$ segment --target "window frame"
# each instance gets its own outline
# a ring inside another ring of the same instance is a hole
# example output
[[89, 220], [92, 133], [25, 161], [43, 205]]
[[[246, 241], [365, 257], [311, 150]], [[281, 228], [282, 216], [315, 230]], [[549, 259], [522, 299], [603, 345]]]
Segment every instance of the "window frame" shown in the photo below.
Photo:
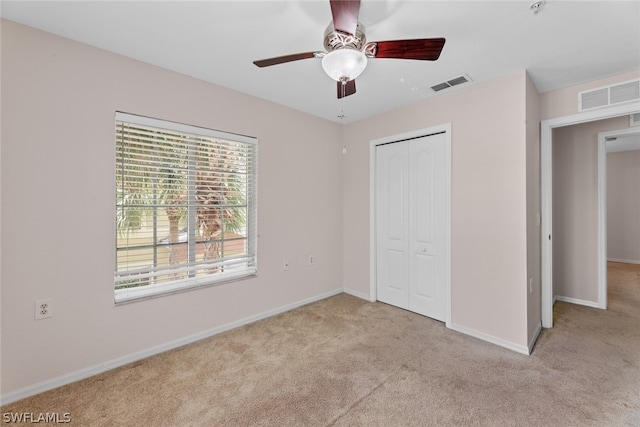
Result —
[[[227, 142], [246, 144], [249, 155], [247, 162], [247, 186], [245, 190], [246, 212], [245, 222], [246, 234], [246, 255], [238, 258], [220, 259], [219, 265], [223, 270], [208, 274], [184, 278], [163, 283], [120, 289], [115, 288], [119, 282], [118, 278], [127, 275], [118, 271], [118, 232], [117, 225], [115, 231], [116, 237], [115, 241], [114, 302], [118, 304], [176, 293], [203, 287], [207, 287], [257, 276], [257, 182], [258, 142], [257, 138], [190, 125], [158, 119], [116, 111], [115, 118], [114, 136], [116, 155], [114, 173], [114, 183], [117, 182], [117, 169], [120, 165], [117, 156], [117, 151], [121, 143], [118, 136], [118, 127], [120, 123], [151, 128], [158, 131], [168, 131], [182, 134], [186, 137], [191, 136], [217, 139]], [[190, 205], [190, 221], [194, 221], [193, 216], [197, 206], [195, 200], [189, 197], [186, 203]], [[237, 270], [224, 271], [224, 266], [230, 266], [234, 264], [247, 264]], [[118, 218], [118, 205], [117, 188], [114, 188], [115, 202], [115, 210], [114, 221]], [[195, 189], [190, 182], [187, 193], [195, 192]], [[189, 166], [188, 173], [195, 174], [197, 169]], [[190, 233], [189, 240], [191, 244], [195, 244], [194, 235]], [[189, 262], [180, 268], [189, 269], [193, 263]], [[153, 246], [159, 246], [159, 242], [155, 242]], [[154, 267], [150, 271], [158, 268]]]

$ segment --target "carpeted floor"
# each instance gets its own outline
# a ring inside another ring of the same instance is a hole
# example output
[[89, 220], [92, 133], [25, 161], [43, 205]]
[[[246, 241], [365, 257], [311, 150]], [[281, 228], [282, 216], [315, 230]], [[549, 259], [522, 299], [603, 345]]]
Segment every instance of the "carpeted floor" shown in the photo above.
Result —
[[640, 426], [640, 265], [609, 263], [609, 309], [605, 311], [559, 302], [554, 307], [555, 328], [543, 331], [531, 356], [525, 356], [446, 329], [442, 323], [380, 303], [370, 303], [344, 294], [271, 318], [3, 407], [2, 413], [69, 413], [74, 426], [432, 426]]

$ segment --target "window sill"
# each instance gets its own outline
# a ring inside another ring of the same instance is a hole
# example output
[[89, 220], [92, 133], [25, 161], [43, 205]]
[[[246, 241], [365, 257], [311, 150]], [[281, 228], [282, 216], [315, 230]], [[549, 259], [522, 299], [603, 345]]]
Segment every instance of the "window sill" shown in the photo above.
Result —
[[213, 276], [194, 278], [174, 282], [166, 284], [152, 285], [115, 290], [114, 297], [114, 301], [116, 305], [124, 304], [146, 299], [168, 295], [199, 288], [212, 286], [256, 276], [257, 272], [255, 268], [241, 271], [235, 271], [227, 273], [220, 273]]

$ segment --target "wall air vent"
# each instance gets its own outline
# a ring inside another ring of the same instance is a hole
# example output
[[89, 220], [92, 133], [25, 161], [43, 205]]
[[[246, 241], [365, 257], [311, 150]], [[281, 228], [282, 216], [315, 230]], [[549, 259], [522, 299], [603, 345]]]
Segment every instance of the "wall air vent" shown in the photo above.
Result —
[[630, 114], [630, 126], [640, 126], [640, 113]]
[[464, 74], [464, 75], [457, 77], [441, 83], [435, 85], [430, 88], [436, 92], [471, 81], [471, 79], [468, 75]]
[[608, 106], [633, 101], [640, 100], [640, 80], [634, 80], [578, 93], [578, 105], [579, 111]]

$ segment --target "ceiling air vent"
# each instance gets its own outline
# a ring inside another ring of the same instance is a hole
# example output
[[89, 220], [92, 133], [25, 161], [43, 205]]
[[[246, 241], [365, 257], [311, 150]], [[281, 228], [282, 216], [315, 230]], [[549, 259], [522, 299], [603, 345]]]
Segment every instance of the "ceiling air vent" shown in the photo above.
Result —
[[430, 88], [436, 92], [458, 85], [472, 81], [471, 79], [467, 74], [460, 76], [441, 83], [435, 85]]
[[609, 89], [607, 88], [591, 91], [582, 93], [580, 99], [580, 110], [583, 110], [600, 107], [609, 105]]
[[630, 82], [610, 87], [610, 100], [612, 104], [620, 103], [640, 99], [640, 80], [636, 81]]
[[578, 103], [579, 111], [608, 106], [631, 101], [640, 100], [640, 80], [623, 82], [619, 84], [603, 87], [588, 91], [580, 92]]

